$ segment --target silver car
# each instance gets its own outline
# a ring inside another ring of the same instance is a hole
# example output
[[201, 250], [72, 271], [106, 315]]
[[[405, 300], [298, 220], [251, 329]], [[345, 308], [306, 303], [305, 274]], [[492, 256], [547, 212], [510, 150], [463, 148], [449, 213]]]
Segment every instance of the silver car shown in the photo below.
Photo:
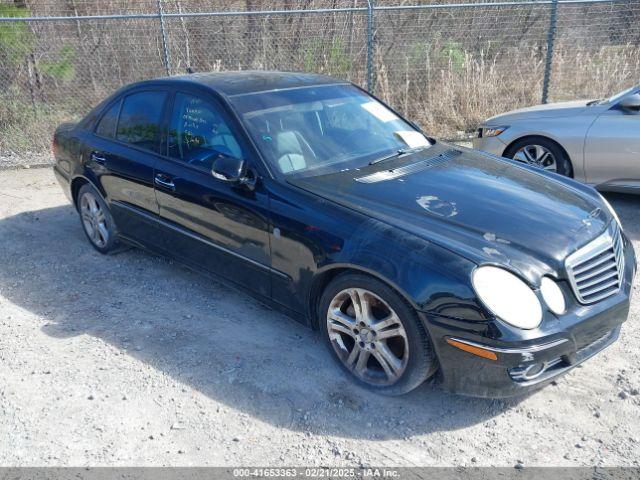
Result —
[[603, 191], [617, 191], [640, 193], [640, 84], [606, 99], [586, 101], [576, 101], [541, 105], [513, 111], [487, 119], [479, 129], [473, 143], [474, 148], [520, 161], [588, 183]]

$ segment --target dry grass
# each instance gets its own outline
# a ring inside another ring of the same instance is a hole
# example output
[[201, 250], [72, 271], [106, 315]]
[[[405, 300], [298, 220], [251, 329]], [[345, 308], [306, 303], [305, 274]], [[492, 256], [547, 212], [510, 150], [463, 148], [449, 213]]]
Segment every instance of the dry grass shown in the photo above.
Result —
[[[415, 120], [429, 133], [442, 138], [459, 139], [469, 135], [484, 119], [513, 109], [540, 103], [544, 70], [544, 58], [538, 57], [532, 52], [512, 51], [489, 61], [483, 54], [476, 55], [466, 52], [459, 62], [449, 61], [444, 63], [430, 58], [418, 69], [405, 68], [402, 77], [396, 75], [393, 82], [389, 77], [387, 66], [383, 64], [378, 68], [377, 93], [409, 117]], [[556, 46], [550, 88], [550, 101], [604, 97], [637, 83], [640, 76], [640, 57], [637, 53], [637, 48], [630, 45], [578, 51], [569, 44]]]
[[598, 98], [611, 95], [615, 92], [631, 86], [640, 82], [640, 56], [637, 45], [632, 44], [611, 46], [604, 46], [597, 50], [590, 50], [578, 51], [569, 44], [560, 45], [554, 58], [553, 71], [550, 89], [551, 100], [555, 101], [580, 98]]
[[[544, 56], [538, 52], [514, 47], [491, 57], [483, 52], [476, 54], [462, 50], [456, 56], [445, 58], [431, 52], [418, 64], [410, 55], [394, 54], [393, 58], [385, 58], [378, 52], [375, 59], [376, 73], [375, 93], [410, 118], [416, 121], [430, 134], [440, 138], [455, 139], [467, 138], [483, 120], [509, 110], [540, 103], [544, 70]], [[633, 45], [614, 46], [578, 50], [568, 43], [556, 46], [550, 89], [550, 101], [603, 97], [636, 83], [640, 77], [640, 56]], [[80, 105], [67, 95], [54, 101], [34, 104], [24, 99], [24, 95], [12, 90], [0, 95], [0, 154], [7, 150], [16, 152], [48, 150], [52, 133], [56, 126], [63, 121], [79, 117], [88, 110], [85, 97]], [[214, 65], [217, 70], [232, 68], [218, 62]]]
[[0, 157], [4, 152], [23, 153], [33, 152], [44, 153], [49, 151], [54, 130], [61, 123], [79, 117], [78, 112], [61, 105], [34, 104], [10, 93], [0, 94]]

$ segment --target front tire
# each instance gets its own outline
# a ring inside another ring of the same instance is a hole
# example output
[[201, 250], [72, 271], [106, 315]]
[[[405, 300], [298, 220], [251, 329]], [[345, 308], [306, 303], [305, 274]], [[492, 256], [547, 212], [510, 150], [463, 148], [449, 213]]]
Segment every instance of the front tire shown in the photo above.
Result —
[[321, 298], [319, 308], [321, 333], [327, 346], [342, 368], [354, 376], [358, 383], [373, 391], [387, 395], [400, 395], [415, 389], [437, 371], [437, 363], [426, 329], [411, 306], [389, 286], [374, 278], [363, 274], [349, 273], [338, 276], [327, 286]]
[[84, 232], [92, 246], [99, 252], [103, 254], [107, 254], [115, 251], [118, 247], [116, 226], [112, 216], [105, 202], [93, 186], [89, 184], [85, 184], [79, 189], [77, 200], [77, 207]]
[[561, 147], [554, 141], [544, 137], [526, 137], [517, 141], [513, 144], [505, 151], [504, 156], [527, 164], [534, 167], [569, 177], [573, 177], [573, 171], [570, 159]]

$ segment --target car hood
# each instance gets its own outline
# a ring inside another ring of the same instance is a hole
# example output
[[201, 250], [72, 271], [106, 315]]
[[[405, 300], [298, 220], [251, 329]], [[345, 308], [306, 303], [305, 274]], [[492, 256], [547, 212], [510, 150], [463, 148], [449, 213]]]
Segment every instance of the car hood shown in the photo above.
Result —
[[509, 265], [518, 270], [534, 284], [542, 274], [562, 271], [565, 257], [601, 233], [611, 220], [596, 194], [588, 188], [555, 175], [537, 171], [508, 160], [438, 142], [430, 148], [421, 152], [370, 166], [325, 175], [288, 179], [293, 185], [438, 244], [477, 263], [496, 263]]
[[491, 125], [522, 119], [553, 118], [578, 115], [586, 112], [590, 109], [597, 108], [597, 105], [588, 106], [589, 100], [574, 101], [539, 105], [510, 111], [490, 118], [483, 123]]

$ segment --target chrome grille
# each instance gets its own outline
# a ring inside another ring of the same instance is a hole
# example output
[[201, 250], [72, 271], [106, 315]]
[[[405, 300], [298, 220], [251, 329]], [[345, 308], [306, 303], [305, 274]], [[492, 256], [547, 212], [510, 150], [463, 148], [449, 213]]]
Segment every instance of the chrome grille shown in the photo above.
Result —
[[605, 233], [571, 255], [567, 258], [565, 264], [573, 290], [579, 302], [583, 304], [592, 304], [617, 293], [621, 286], [624, 261], [623, 260], [623, 244], [619, 226], [613, 221]]

